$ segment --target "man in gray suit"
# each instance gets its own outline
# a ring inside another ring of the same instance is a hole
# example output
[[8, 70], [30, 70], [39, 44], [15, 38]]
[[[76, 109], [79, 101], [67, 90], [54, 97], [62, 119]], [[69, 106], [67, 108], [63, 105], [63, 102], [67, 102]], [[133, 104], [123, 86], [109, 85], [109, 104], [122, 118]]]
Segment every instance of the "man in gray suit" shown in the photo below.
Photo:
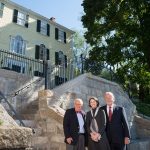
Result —
[[106, 105], [102, 107], [101, 108], [105, 111], [107, 120], [106, 128], [106, 132], [110, 146], [111, 150], [125, 150], [126, 146], [126, 144], [129, 144], [130, 142], [130, 133], [128, 125], [128, 123], [125, 111], [123, 107], [118, 106], [114, 104], [115, 100], [114, 94], [110, 92], [106, 92], [104, 95], [104, 100], [105, 98]]

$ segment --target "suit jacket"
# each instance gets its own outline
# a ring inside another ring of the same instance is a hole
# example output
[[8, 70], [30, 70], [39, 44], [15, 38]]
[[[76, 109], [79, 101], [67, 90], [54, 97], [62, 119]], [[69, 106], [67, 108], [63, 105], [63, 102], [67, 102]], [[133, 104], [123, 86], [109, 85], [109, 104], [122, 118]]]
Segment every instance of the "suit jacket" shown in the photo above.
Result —
[[[72, 108], [67, 110], [66, 111], [66, 112], [64, 116], [63, 125], [64, 132], [65, 138], [65, 142], [67, 143], [66, 139], [70, 137], [74, 138], [73, 139], [72, 143], [70, 144], [75, 145], [76, 145], [78, 140], [79, 132], [79, 124], [78, 120], [77, 115], [74, 108]], [[84, 120], [85, 122], [85, 114], [82, 114]]]
[[130, 139], [130, 133], [127, 119], [125, 111], [123, 107], [118, 106], [114, 105], [113, 110], [113, 112], [111, 122], [109, 122], [109, 120], [107, 112], [107, 107], [106, 105], [102, 107], [101, 108], [105, 111], [106, 115], [106, 121], [107, 119], [106, 128], [106, 132], [109, 142], [124, 145], [124, 139], [125, 137], [129, 137]]

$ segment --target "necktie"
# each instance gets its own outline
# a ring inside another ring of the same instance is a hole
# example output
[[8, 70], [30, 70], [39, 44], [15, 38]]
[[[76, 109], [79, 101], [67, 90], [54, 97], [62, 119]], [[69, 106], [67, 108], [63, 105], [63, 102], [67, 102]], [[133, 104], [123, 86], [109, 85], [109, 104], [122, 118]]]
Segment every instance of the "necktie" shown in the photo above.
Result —
[[111, 121], [112, 117], [112, 111], [110, 106], [109, 108], [109, 121]]
[[76, 111], [76, 113], [78, 113], [82, 114], [82, 112], [80, 111]]

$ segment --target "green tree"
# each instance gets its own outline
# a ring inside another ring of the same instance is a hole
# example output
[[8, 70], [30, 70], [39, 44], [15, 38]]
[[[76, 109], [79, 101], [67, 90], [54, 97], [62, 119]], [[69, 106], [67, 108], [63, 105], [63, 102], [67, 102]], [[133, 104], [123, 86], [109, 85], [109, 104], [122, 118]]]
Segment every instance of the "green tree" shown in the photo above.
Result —
[[144, 99], [150, 95], [150, 0], [110, 0], [112, 1], [104, 0], [95, 0], [94, 2], [91, 0], [84, 0], [82, 5], [85, 13], [82, 17], [83, 26], [88, 29], [85, 33], [85, 37], [87, 41], [94, 48], [90, 53], [91, 60], [95, 60], [98, 62], [105, 62], [115, 68], [115, 72], [120, 76], [120, 80], [125, 83], [129, 82], [130, 83], [137, 83], [139, 86], [139, 98]]
[[[77, 29], [73, 37], [73, 42], [74, 46], [73, 44], [74, 61], [76, 65], [76, 66], [80, 71], [82, 67], [82, 63], [84, 63], [86, 59], [87, 59], [89, 55], [89, 51], [91, 50], [91, 47], [88, 43], [87, 45], [86, 38], [85, 40], [83, 33], [84, 35], [84, 31], [77, 31]], [[83, 58], [85, 60], [82, 60], [82, 56]]]

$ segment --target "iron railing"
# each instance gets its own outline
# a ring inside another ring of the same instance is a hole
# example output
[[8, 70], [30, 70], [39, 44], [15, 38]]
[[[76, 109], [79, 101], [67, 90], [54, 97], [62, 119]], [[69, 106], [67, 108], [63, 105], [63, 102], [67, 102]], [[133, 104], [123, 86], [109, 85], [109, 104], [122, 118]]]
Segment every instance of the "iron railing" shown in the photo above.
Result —
[[3, 69], [9, 70], [24, 74], [34, 77], [34, 76], [43, 77], [45, 78], [45, 85], [46, 89], [52, 89], [59, 85], [68, 81], [76, 77], [82, 73], [82, 69], [78, 69], [75, 64], [75, 63], [71, 61], [66, 64], [67, 63], [56, 65], [52, 64], [49, 60], [39, 60], [27, 57], [19, 54], [4, 50], [0, 50], [0, 68]]
[[32, 76], [38, 76], [43, 77], [43, 61], [38, 60], [25, 56], [15, 53], [4, 50], [0, 50], [0, 68], [3, 69], [11, 70], [16, 72], [26, 74]]

